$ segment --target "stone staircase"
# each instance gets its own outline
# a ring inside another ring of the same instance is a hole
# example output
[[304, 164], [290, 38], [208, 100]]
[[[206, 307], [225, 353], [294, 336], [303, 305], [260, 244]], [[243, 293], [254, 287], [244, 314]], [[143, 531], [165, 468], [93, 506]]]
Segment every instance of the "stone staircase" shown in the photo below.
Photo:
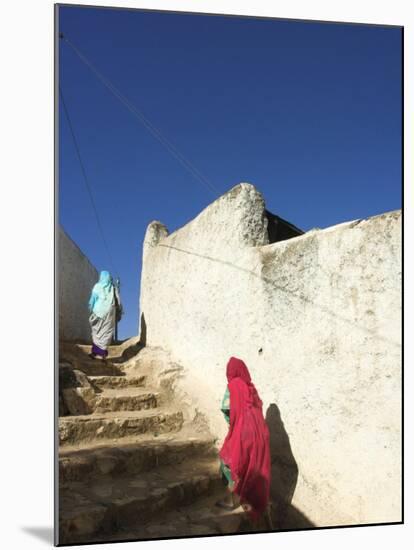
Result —
[[138, 343], [130, 342], [121, 346], [112, 346], [108, 361], [92, 360], [87, 355], [89, 347], [62, 343], [60, 351], [59, 386], [59, 544], [74, 544], [83, 542], [127, 540], [142, 540], [154, 538], [224, 534], [253, 530], [241, 508], [228, 512], [213, 505], [224, 495], [224, 487], [219, 477], [217, 453], [214, 440], [200, 416], [192, 414], [178, 402], [174, 387], [182, 372], [181, 367], [173, 363], [162, 350], [145, 348], [140, 349]]

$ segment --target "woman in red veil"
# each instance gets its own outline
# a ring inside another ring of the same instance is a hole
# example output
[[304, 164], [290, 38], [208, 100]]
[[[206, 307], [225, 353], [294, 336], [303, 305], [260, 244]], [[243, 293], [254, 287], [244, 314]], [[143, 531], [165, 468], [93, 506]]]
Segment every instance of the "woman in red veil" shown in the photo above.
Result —
[[262, 412], [262, 402], [253, 383], [246, 365], [242, 360], [231, 357], [227, 365], [227, 374], [228, 387], [222, 405], [222, 409], [229, 423], [229, 430], [219, 454], [221, 461], [221, 470], [228, 483], [228, 487], [232, 493], [232, 504], [221, 501], [218, 505], [229, 507], [235, 506], [233, 495], [237, 495], [240, 502], [248, 511], [253, 520], [258, 520], [267, 509], [270, 491], [270, 458], [269, 431]]

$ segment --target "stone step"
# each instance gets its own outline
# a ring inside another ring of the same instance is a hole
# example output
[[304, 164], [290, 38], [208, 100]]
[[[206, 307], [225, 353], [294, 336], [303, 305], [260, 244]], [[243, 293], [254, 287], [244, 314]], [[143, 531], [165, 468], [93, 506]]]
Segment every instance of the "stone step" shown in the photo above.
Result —
[[[202, 497], [190, 505], [179, 507], [172, 511], [168, 511], [144, 527], [144, 531], [138, 534], [144, 539], [215, 535], [254, 532], [258, 530], [249, 520], [247, 515], [241, 506], [233, 510], [227, 510], [216, 506], [216, 502], [224, 498], [226, 491], [225, 486], [217, 483], [219, 487], [211, 494]], [[135, 534], [131, 529], [124, 529], [120, 534], [122, 538], [133, 539]]]
[[[139, 337], [133, 337], [124, 342], [120, 344], [115, 344], [108, 346], [107, 350], [108, 352], [108, 359], [116, 363], [123, 362], [127, 360], [131, 357], [137, 356], [138, 352], [145, 347], [139, 342]], [[84, 355], [88, 355], [91, 350], [91, 344], [76, 344], [76, 350]]]
[[116, 537], [121, 530], [133, 528], [139, 538], [145, 538], [146, 526], [155, 518], [167, 510], [194, 503], [200, 496], [215, 492], [221, 481], [219, 477], [218, 463], [216, 459], [207, 458], [191, 460], [175, 466], [165, 466], [138, 476], [127, 476], [88, 482], [72, 482], [60, 488], [59, 509], [59, 544], [67, 544], [81, 542], [92, 542], [101, 536], [103, 541], [112, 537]]
[[88, 376], [88, 377], [93, 385], [101, 389], [111, 389], [131, 387], [141, 387], [145, 386], [147, 377], [144, 375], [140, 376]]
[[181, 463], [187, 459], [198, 457], [217, 456], [212, 438], [183, 436], [181, 432], [177, 434], [163, 434], [154, 439], [143, 436], [136, 438], [133, 443], [123, 443], [116, 446], [101, 443], [81, 448], [63, 448], [59, 457], [59, 478], [61, 483], [73, 481], [89, 480], [93, 477], [98, 478], [104, 476], [117, 476], [127, 474], [138, 474], [156, 467]]
[[85, 358], [85, 359], [75, 361], [70, 364], [75, 368], [82, 371], [88, 376], [125, 376], [125, 375], [121, 368], [115, 364], [114, 364], [109, 361], [103, 361], [99, 359], [94, 360]]
[[128, 388], [112, 389], [106, 389], [101, 393], [96, 396], [93, 408], [96, 413], [100, 413], [120, 411], [134, 411], [145, 410], [157, 407], [159, 397], [159, 393], [132, 388], [126, 387]]
[[155, 436], [162, 433], [175, 432], [181, 429], [183, 422], [183, 415], [181, 411], [175, 412], [158, 410], [154, 411], [123, 411], [104, 413], [94, 413], [89, 415], [75, 416], [67, 416], [59, 418], [59, 439], [60, 445], [77, 444], [81, 442], [108, 439], [114, 444], [116, 439], [131, 436], [136, 436], [145, 433], [150, 433]]
[[91, 384], [90, 378], [85, 376], [88, 386], [67, 388], [62, 390], [62, 398], [67, 410], [67, 414], [61, 414], [61, 416], [73, 416], [88, 415], [94, 413], [101, 413], [123, 411], [134, 411], [145, 410], [158, 407], [160, 400], [160, 394], [149, 389], [143, 389], [135, 387], [129, 387], [113, 389], [103, 389], [97, 388]]
[[259, 533], [279, 530], [279, 526], [271, 529], [264, 518], [255, 523], [250, 520], [247, 513], [240, 507], [233, 510], [226, 510], [218, 507], [214, 504], [225, 496], [225, 487], [216, 481], [212, 485], [215, 489], [209, 491], [207, 495], [202, 495], [197, 499], [189, 504], [176, 506], [173, 510], [166, 510], [147, 522], [133, 526], [121, 526], [114, 531], [98, 532], [92, 536], [80, 537], [77, 541], [96, 542], [109, 542], [143, 540], [184, 537], [211, 536], [227, 535], [245, 533]]

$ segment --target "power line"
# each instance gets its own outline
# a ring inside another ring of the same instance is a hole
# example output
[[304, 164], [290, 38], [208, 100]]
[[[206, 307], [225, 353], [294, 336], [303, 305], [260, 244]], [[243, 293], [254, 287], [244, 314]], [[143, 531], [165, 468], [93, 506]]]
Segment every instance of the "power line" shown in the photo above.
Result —
[[115, 266], [105, 237], [96, 206], [93, 195], [82, 159], [79, 148], [73, 128], [73, 127], [62, 91], [60, 84], [59, 86], [59, 91], [62, 103], [68, 124], [72, 137], [73, 141], [80, 165], [84, 180], [89, 196], [95, 216], [98, 228], [111, 266], [112, 272], [115, 273]]
[[96, 68], [80, 51], [74, 44], [61, 33], [60, 38], [66, 42], [72, 49], [83, 63], [89, 68], [108, 90], [136, 117], [143, 125], [174, 157], [188, 172], [208, 189], [215, 197], [221, 194], [211, 181], [198, 170], [162, 133], [143, 113], [143, 112], [136, 107], [103, 75]]

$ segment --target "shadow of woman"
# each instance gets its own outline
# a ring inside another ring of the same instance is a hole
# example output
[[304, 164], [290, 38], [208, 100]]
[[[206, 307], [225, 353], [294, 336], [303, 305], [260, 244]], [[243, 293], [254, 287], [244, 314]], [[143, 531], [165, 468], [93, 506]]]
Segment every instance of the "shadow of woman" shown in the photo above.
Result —
[[272, 522], [274, 530], [291, 529], [299, 529], [312, 527], [315, 525], [298, 510], [293, 507], [291, 503], [296, 487], [298, 476], [298, 467], [291, 448], [289, 438], [280, 415], [280, 411], [276, 404], [271, 403], [266, 412], [266, 421], [269, 429], [270, 437], [271, 473], [271, 485], [270, 489], [271, 511]]

